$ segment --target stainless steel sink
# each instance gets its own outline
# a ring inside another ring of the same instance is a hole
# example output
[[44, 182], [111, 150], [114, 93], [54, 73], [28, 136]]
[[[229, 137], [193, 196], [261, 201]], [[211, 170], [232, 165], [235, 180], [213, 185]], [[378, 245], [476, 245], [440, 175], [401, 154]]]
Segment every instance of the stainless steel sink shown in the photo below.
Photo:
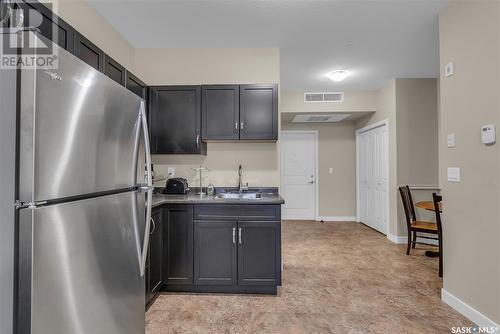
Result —
[[217, 195], [216, 194], [216, 198], [221, 199], [253, 199], [258, 200], [256, 199], [261, 199], [262, 195], [258, 193], [221, 193]]

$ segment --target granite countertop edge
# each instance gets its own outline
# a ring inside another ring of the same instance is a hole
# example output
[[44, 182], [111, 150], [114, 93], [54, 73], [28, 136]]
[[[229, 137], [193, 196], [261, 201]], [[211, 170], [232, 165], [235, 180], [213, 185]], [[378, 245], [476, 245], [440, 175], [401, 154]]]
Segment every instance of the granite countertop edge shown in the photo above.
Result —
[[263, 204], [284, 204], [285, 202], [277, 191], [272, 193], [261, 193], [262, 197], [259, 199], [231, 199], [215, 198], [215, 196], [201, 196], [194, 193], [190, 193], [183, 195], [168, 195], [156, 192], [153, 195], [152, 208], [167, 204], [252, 204], [256, 205]]

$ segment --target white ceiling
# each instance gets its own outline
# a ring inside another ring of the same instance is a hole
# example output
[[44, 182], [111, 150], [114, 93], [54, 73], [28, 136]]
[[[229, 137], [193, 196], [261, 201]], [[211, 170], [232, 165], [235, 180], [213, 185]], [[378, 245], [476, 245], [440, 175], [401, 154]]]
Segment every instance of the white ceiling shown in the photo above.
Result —
[[[281, 85], [283, 91], [313, 91], [368, 90], [378, 89], [391, 78], [416, 77], [437, 77], [439, 73], [438, 44], [438, 13], [446, 4], [446, 0], [425, 0], [409, 1], [403, 0], [383, 1], [367, 0], [363, 1], [285, 0], [172, 0], [163, 1], [142, 0], [88, 0], [97, 11], [103, 16], [136, 48], [207, 48], [280, 47]], [[337, 69], [348, 69], [353, 74], [341, 83], [335, 83], [326, 78], [324, 74]]]

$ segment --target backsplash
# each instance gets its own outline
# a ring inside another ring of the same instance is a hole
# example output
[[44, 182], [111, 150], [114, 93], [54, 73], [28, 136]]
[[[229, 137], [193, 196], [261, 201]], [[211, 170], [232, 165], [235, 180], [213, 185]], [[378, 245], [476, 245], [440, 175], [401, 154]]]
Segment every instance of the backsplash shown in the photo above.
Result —
[[[197, 155], [153, 155], [153, 160], [156, 179], [161, 179], [167, 177], [169, 167], [175, 167], [175, 177], [182, 177], [187, 179], [190, 186], [195, 187], [199, 186], [199, 176], [198, 172], [193, 171], [192, 168], [201, 166], [206, 167], [210, 170], [202, 173], [202, 183], [204, 187], [210, 183], [215, 186], [226, 187], [224, 186], [233, 187], [237, 186], [238, 180], [238, 165], [241, 164], [243, 169], [243, 183], [248, 183], [252, 187], [279, 187], [280, 183], [278, 143], [244, 143], [240, 142], [238, 143], [208, 143], [207, 152], [207, 156]], [[155, 183], [155, 186], [162, 187], [166, 184], [164, 180]]]

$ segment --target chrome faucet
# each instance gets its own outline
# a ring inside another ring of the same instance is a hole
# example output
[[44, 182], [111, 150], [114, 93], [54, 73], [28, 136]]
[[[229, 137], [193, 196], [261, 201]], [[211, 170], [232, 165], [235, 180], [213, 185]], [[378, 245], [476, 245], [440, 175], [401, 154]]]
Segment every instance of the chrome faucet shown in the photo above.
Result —
[[242, 180], [242, 166], [240, 163], [238, 170], [238, 187], [239, 193], [243, 193], [246, 190], [248, 190], [248, 182], [245, 187], [244, 185], [243, 187]]

